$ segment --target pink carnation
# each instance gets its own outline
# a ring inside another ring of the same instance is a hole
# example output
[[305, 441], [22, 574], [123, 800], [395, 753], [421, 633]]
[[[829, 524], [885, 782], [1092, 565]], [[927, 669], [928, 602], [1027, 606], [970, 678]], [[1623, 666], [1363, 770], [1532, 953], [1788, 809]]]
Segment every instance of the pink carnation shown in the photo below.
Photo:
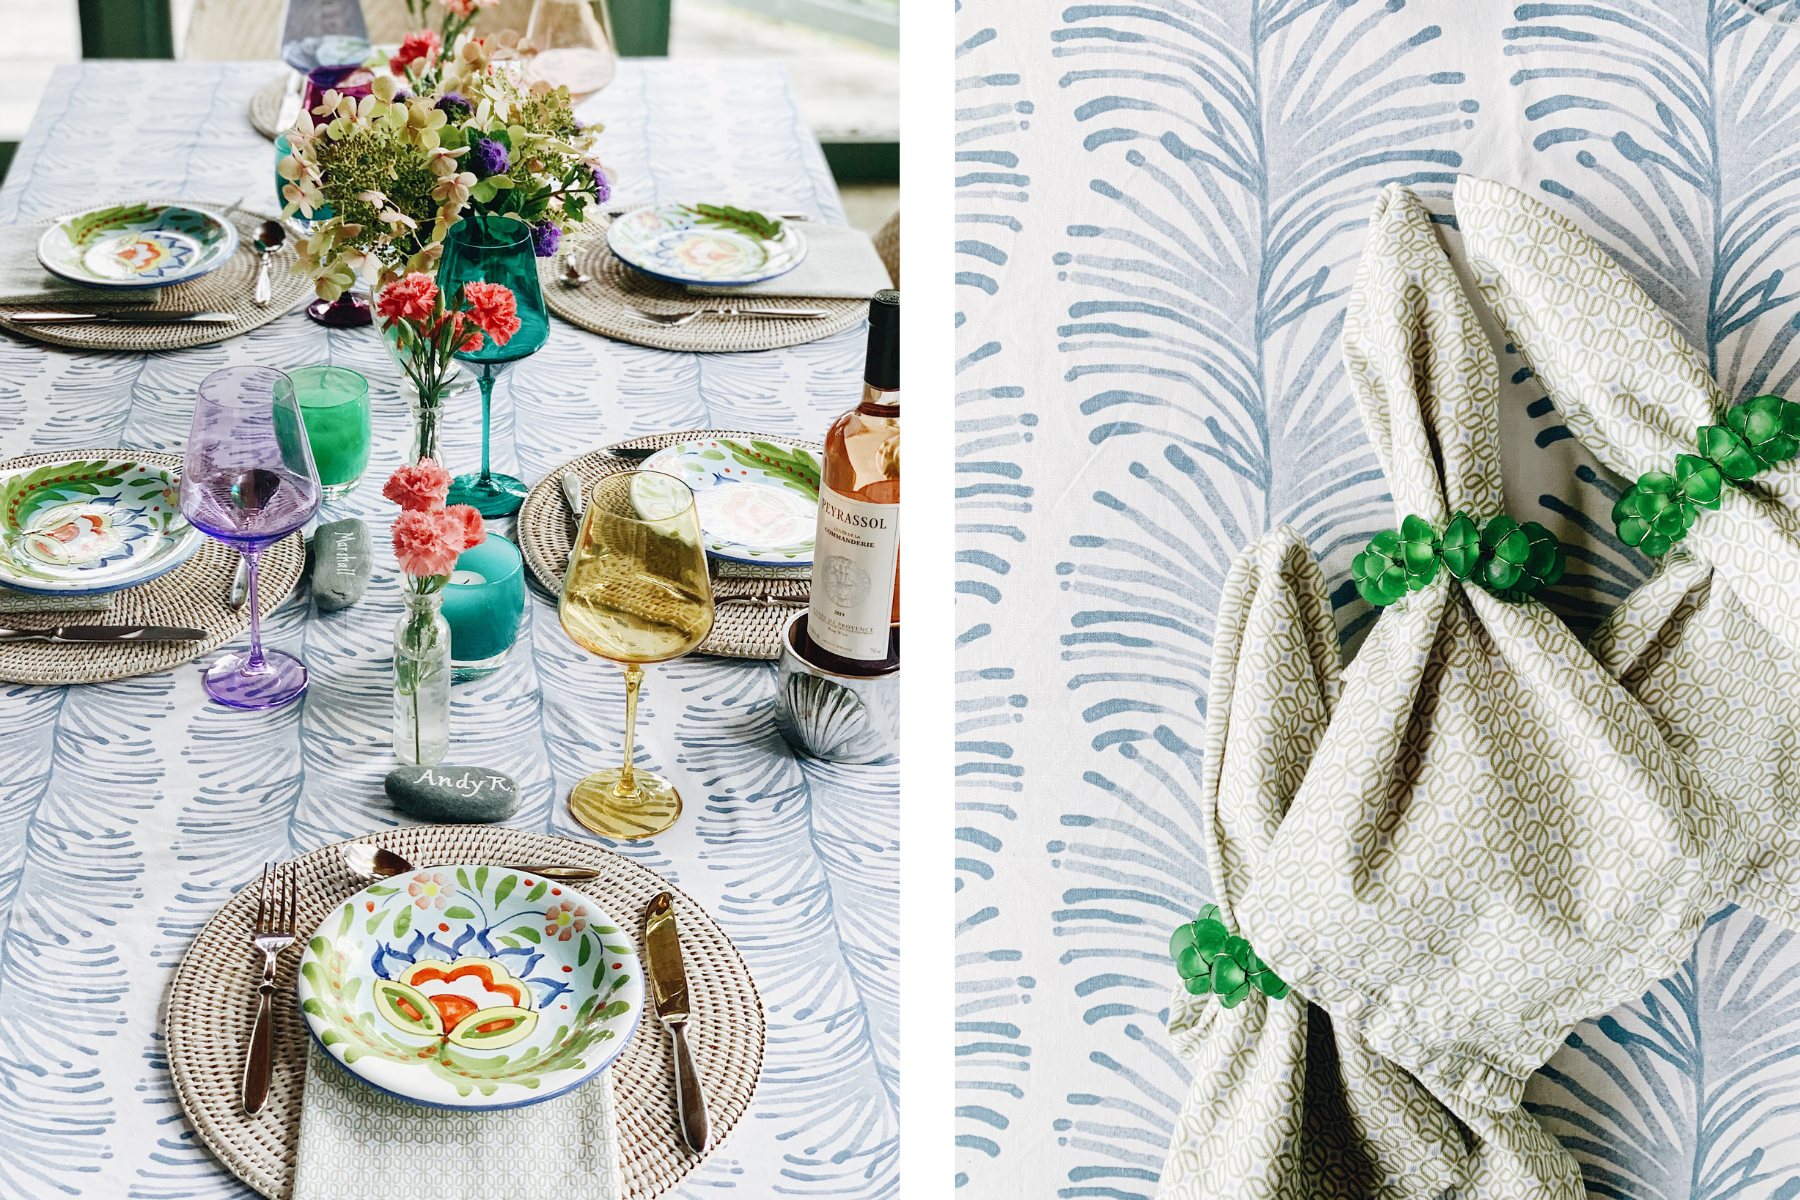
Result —
[[443, 508], [451, 482], [451, 477], [447, 470], [428, 458], [423, 458], [416, 463], [399, 467], [383, 487], [383, 496], [408, 511], [429, 511]]
[[402, 512], [393, 524], [392, 533], [394, 552], [401, 568], [406, 574], [417, 577], [446, 576], [452, 573], [457, 559], [465, 547], [465, 527], [462, 518], [446, 510]]
[[468, 505], [453, 505], [445, 509], [445, 513], [461, 522], [463, 549], [471, 549], [482, 544], [487, 536], [482, 516], [478, 510]]
[[496, 346], [503, 346], [522, 325], [516, 314], [516, 300], [511, 290], [501, 284], [478, 282], [467, 284], [463, 290], [469, 314], [477, 326], [491, 338]]
[[431, 276], [421, 272], [413, 272], [387, 285], [380, 293], [376, 306], [378, 315], [389, 321], [400, 319], [422, 321], [431, 315], [438, 291]]
[[443, 0], [444, 7], [459, 16], [469, 16], [481, 8], [494, 7], [500, 0]]
[[390, 71], [398, 76], [413, 62], [422, 62], [427, 68], [434, 63], [441, 52], [442, 44], [438, 33], [430, 30], [421, 30], [407, 34], [396, 55], [389, 60]]

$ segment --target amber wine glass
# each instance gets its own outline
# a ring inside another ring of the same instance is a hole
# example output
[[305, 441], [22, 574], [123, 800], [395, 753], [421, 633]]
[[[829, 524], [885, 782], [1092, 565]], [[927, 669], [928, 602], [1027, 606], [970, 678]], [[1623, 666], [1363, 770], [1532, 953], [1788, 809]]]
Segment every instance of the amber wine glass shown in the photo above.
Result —
[[698, 511], [692, 491], [679, 479], [656, 471], [629, 471], [607, 476], [592, 488], [562, 586], [558, 611], [565, 633], [586, 650], [624, 665], [626, 692], [623, 766], [596, 772], [577, 783], [569, 796], [570, 813], [581, 825], [602, 836], [629, 840], [653, 836], [671, 827], [681, 814], [681, 800], [675, 787], [663, 777], [634, 767], [636, 706], [645, 663], [668, 661], [696, 649], [712, 628], [714, 608]]

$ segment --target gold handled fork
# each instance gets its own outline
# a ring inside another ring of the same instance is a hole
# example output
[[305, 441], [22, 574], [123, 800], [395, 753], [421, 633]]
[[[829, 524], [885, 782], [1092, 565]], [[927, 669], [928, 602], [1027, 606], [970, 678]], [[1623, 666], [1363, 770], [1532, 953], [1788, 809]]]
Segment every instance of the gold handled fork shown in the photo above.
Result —
[[271, 1074], [273, 1029], [272, 1010], [278, 954], [295, 941], [297, 896], [294, 872], [291, 867], [266, 862], [258, 893], [257, 918], [252, 940], [265, 959], [256, 1016], [247, 1057], [242, 1089], [242, 1102], [246, 1113], [256, 1116], [266, 1104]]

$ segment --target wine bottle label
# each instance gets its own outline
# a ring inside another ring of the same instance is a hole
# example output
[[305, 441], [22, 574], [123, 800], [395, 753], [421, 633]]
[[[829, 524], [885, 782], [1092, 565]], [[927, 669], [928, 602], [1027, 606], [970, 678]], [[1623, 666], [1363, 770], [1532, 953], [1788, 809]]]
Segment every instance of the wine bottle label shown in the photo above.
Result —
[[845, 658], [867, 661], [883, 660], [888, 654], [899, 536], [899, 504], [873, 503], [849, 497], [823, 486], [820, 493], [813, 576], [807, 634], [819, 647]]

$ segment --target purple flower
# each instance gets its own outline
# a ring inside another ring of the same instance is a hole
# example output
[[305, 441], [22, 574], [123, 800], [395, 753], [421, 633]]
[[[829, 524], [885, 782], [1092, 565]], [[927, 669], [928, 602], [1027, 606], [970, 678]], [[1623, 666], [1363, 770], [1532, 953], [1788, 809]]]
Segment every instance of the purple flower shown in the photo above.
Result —
[[484, 138], [473, 143], [467, 162], [478, 178], [504, 173], [510, 168], [510, 162], [506, 147], [497, 141]]
[[462, 119], [472, 114], [472, 106], [465, 97], [458, 93], [452, 92], [447, 92], [436, 98], [435, 107], [440, 110], [445, 111], [448, 118], [455, 119]]
[[604, 174], [599, 166], [594, 164], [589, 164], [593, 176], [596, 201], [600, 203], [606, 202], [610, 197], [610, 186]]
[[533, 244], [536, 257], [551, 257], [556, 253], [560, 240], [560, 231], [555, 224], [546, 221], [533, 226]]

